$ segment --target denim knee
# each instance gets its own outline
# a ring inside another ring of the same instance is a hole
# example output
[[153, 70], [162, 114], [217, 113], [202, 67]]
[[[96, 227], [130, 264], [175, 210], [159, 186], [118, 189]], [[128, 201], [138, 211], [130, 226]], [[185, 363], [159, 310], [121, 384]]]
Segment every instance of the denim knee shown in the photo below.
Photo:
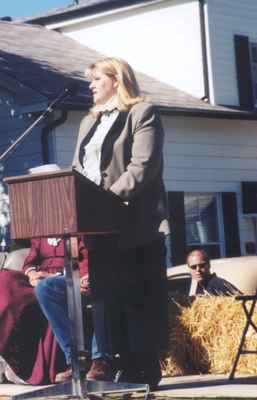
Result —
[[35, 294], [39, 302], [41, 303], [48, 299], [53, 299], [57, 300], [57, 299], [65, 301], [66, 299], [66, 286], [65, 277], [61, 276], [53, 276], [55, 277], [50, 277], [43, 279], [39, 282], [35, 288]]
[[48, 286], [46, 282], [46, 279], [42, 279], [44, 280], [39, 281], [37, 285], [34, 289], [35, 294], [38, 300], [40, 300], [40, 301], [44, 299], [47, 289], [48, 291]]

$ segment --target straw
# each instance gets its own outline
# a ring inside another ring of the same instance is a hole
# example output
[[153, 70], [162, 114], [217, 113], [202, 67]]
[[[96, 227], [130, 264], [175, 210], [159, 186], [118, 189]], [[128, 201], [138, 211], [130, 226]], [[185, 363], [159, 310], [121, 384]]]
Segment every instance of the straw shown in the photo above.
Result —
[[[218, 296], [198, 296], [194, 299], [177, 298], [170, 301], [169, 308], [169, 338], [168, 349], [161, 362], [163, 375], [185, 375], [195, 373], [211, 373], [216, 374], [220, 373], [224, 374], [230, 371], [236, 355], [243, 330], [246, 320], [242, 307], [241, 302], [232, 297]], [[257, 374], [257, 368], [256, 355], [244, 355], [240, 357], [237, 369], [237, 373]], [[251, 327], [247, 336], [246, 349], [257, 350], [257, 335]], [[253, 317], [253, 321], [257, 324], [257, 309]]]

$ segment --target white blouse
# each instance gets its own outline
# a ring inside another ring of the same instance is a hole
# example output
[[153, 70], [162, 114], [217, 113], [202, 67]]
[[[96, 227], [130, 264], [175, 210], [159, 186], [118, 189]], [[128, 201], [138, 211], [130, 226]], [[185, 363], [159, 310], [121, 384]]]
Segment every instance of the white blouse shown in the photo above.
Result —
[[102, 146], [105, 138], [111, 127], [117, 118], [119, 113], [117, 106], [117, 100], [116, 96], [109, 100], [105, 105], [97, 107], [95, 111], [102, 112], [108, 111], [107, 113], [102, 115], [99, 123], [94, 134], [90, 140], [84, 148], [83, 167], [83, 174], [89, 179], [99, 185], [101, 181], [101, 174], [100, 170], [101, 154]]

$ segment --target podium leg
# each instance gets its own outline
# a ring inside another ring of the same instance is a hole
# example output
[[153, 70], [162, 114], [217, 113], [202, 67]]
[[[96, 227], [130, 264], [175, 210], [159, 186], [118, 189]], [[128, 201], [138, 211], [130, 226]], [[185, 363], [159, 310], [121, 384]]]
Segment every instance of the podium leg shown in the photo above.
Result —
[[71, 238], [67, 237], [65, 240], [65, 272], [67, 296], [69, 319], [70, 319], [71, 339], [71, 355], [72, 377], [72, 394], [81, 398], [86, 391], [86, 382], [81, 379], [82, 366], [85, 365], [85, 350], [83, 326], [82, 307], [80, 289], [80, 273], [77, 259], [73, 258], [71, 246]]

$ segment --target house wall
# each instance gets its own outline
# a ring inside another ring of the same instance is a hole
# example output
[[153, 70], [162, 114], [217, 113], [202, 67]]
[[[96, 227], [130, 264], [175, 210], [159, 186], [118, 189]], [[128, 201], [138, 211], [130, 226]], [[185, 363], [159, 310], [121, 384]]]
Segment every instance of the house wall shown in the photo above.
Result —
[[165, 130], [164, 161], [164, 177], [167, 191], [202, 192], [235, 192], [237, 196], [241, 251], [245, 255], [245, 242], [251, 241], [255, 243], [255, 232], [252, 218], [245, 218], [242, 213], [241, 194], [241, 181], [257, 181], [257, 130], [255, 121], [239, 121], [183, 117], [162, 117]]
[[[3, 184], [3, 178], [13, 176], [26, 174], [31, 167], [42, 164], [41, 133], [42, 127], [35, 127], [28, 137], [13, 150], [8, 157], [4, 159], [0, 165], [0, 243], [1, 249], [4, 249], [6, 245], [8, 246], [10, 242], [9, 227], [9, 209], [8, 188], [6, 184]], [[11, 91], [1, 88], [0, 89], [0, 154], [2, 155], [10, 146], [34, 121], [35, 117], [27, 113], [22, 112], [21, 109], [15, 100], [16, 95], [13, 95]]]
[[[32, 114], [26, 113], [22, 113], [19, 107], [15, 102], [15, 98], [7, 90], [0, 89], [0, 152], [1, 154], [34, 122], [35, 118]], [[41, 136], [42, 124], [41, 126], [35, 127], [31, 133], [3, 162], [4, 169], [3, 174], [4, 177], [25, 174], [29, 168], [38, 165], [42, 163], [42, 157]]]
[[212, 103], [219, 104], [239, 105], [236, 72], [236, 64], [234, 46], [234, 35], [247, 35], [251, 41], [257, 42], [257, 4], [256, 0], [206, 0], [205, 14], [208, 26], [207, 33], [208, 56], [210, 76], [210, 93]]
[[125, 12], [123, 8], [120, 12], [113, 11], [108, 14], [98, 15], [80, 19], [80, 22], [72, 21], [68, 23], [49, 25], [50, 28], [57, 28], [62, 32], [83, 44], [96, 50], [103, 54], [118, 56], [124, 58], [136, 69], [194, 95], [200, 98], [204, 95], [204, 90], [202, 66], [202, 54], [200, 30], [199, 9], [198, 0], [166, 0], [154, 5], [148, 4], [128, 8]]
[[257, 130], [255, 121], [245, 121], [219, 120], [204, 118], [176, 117], [163, 117], [166, 135], [164, 152], [165, 158], [165, 177], [169, 190], [186, 190], [207, 191], [239, 191], [240, 181], [257, 180]]
[[64, 124], [54, 129], [52, 133], [52, 138], [54, 157], [54, 162], [58, 164], [60, 167], [65, 168], [70, 167], [74, 153], [76, 141], [77, 136], [80, 122], [83, 117], [85, 113], [83, 112], [79, 112], [73, 111], [75, 112], [69, 112], [67, 120]]

